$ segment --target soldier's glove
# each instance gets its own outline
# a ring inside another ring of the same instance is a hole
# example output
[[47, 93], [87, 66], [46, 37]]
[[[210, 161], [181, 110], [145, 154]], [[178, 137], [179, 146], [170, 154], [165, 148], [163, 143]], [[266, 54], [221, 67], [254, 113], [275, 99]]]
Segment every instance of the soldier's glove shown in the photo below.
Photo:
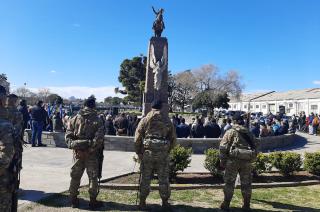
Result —
[[75, 158], [81, 160], [88, 158], [89, 154], [90, 153], [86, 150], [74, 150], [75, 152]]
[[6, 171], [5, 169], [0, 169], [0, 176], [4, 175]]

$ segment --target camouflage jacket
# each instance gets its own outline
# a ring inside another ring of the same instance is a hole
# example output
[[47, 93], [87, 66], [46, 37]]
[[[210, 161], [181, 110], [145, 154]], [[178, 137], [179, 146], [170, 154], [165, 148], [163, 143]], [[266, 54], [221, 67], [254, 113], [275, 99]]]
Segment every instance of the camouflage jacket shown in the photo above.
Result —
[[98, 149], [102, 147], [104, 143], [104, 126], [101, 119], [99, 118], [97, 113], [96, 110], [86, 107], [84, 109], [80, 110], [78, 114], [69, 121], [65, 137], [66, 137], [66, 141], [69, 146], [72, 141], [79, 140], [90, 140], [92, 141], [91, 148], [94, 149]]
[[13, 126], [9, 120], [7, 118], [7, 113], [5, 109], [1, 108], [0, 111], [0, 173], [4, 170], [2, 169], [7, 169], [9, 166], [11, 162], [14, 155], [14, 131]]
[[[230, 157], [229, 155], [231, 148], [236, 148], [246, 150], [250, 150], [257, 151], [256, 143], [256, 139], [254, 137], [248, 130], [248, 129], [243, 126], [239, 125], [234, 125], [232, 128], [227, 131], [223, 137], [222, 141], [220, 143], [220, 148], [219, 146], [220, 152], [220, 159], [222, 163], [225, 163]], [[248, 137], [251, 141], [247, 141]]]
[[23, 116], [22, 114], [17, 108], [13, 107], [8, 107], [7, 110], [8, 115], [8, 119], [10, 120], [13, 125], [14, 129], [14, 132], [15, 136], [20, 138], [21, 132], [22, 134], [23, 122]]
[[137, 154], [142, 154], [143, 148], [143, 140], [147, 138], [153, 138], [164, 139], [170, 142], [170, 150], [175, 146], [176, 142], [176, 132], [173, 125], [168, 117], [163, 117], [163, 116], [159, 110], [152, 109], [140, 122], [136, 130], [135, 135], [135, 150]]

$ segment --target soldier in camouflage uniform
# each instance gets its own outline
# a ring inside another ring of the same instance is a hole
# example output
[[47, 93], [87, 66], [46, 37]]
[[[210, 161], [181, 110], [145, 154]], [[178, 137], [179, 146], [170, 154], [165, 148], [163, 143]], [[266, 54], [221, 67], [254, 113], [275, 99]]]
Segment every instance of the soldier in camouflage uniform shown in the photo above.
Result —
[[241, 186], [241, 190], [243, 198], [243, 204], [242, 208], [245, 210], [250, 210], [250, 203], [252, 190], [251, 186], [252, 178], [252, 161], [256, 158], [257, 152], [256, 143], [254, 138], [252, 134], [243, 126], [244, 122], [242, 118], [239, 113], [236, 113], [233, 118], [234, 124], [232, 128], [226, 132], [220, 144], [220, 164], [223, 169], [225, 169], [224, 179], [225, 183], [224, 192], [224, 200], [220, 207], [222, 209], [228, 211], [232, 197], [234, 192], [235, 182], [238, 172], [240, 176]]
[[14, 94], [10, 94], [7, 98], [7, 110], [8, 118], [11, 122], [13, 124], [14, 132], [14, 145], [15, 153], [13, 158], [12, 167], [12, 171], [13, 179], [12, 177], [13, 194], [12, 203], [13, 207], [12, 210], [17, 212], [17, 208], [16, 208], [18, 200], [18, 191], [20, 184], [20, 172], [22, 168], [22, 162], [23, 142], [22, 137], [23, 121], [23, 117], [22, 113], [18, 111], [17, 106], [18, 102], [18, 98], [19, 97]]
[[174, 127], [169, 118], [170, 117], [165, 116], [160, 112], [162, 105], [161, 101], [157, 101], [152, 103], [152, 111], [149, 112], [146, 117], [141, 120], [135, 132], [135, 150], [141, 162], [140, 172], [141, 170], [140, 189], [140, 202], [139, 206], [141, 210], [146, 208], [146, 199], [150, 191], [150, 183], [154, 171], [157, 173], [159, 181], [159, 189], [163, 207], [167, 207], [170, 206], [168, 202], [170, 195], [169, 172], [169, 153], [176, 143], [176, 135]]
[[6, 96], [6, 91], [4, 87], [0, 85], [0, 212], [11, 212], [12, 203], [12, 199], [13, 189], [11, 180], [12, 178], [12, 174], [10, 170], [10, 166], [12, 162], [12, 159], [14, 155], [14, 131], [13, 126], [8, 119], [7, 111], [4, 106], [5, 106]]
[[96, 200], [99, 189], [98, 181], [99, 169], [99, 155], [104, 144], [104, 126], [95, 109], [95, 97], [90, 97], [84, 102], [84, 107], [75, 117], [70, 120], [66, 133], [66, 141], [69, 147], [74, 150], [75, 162], [71, 169], [71, 179], [69, 191], [72, 207], [79, 207], [79, 201], [77, 197], [79, 193], [78, 189], [79, 189], [81, 179], [85, 168], [89, 178], [89, 187], [90, 201], [89, 205], [91, 209], [94, 209], [102, 206], [102, 203]]

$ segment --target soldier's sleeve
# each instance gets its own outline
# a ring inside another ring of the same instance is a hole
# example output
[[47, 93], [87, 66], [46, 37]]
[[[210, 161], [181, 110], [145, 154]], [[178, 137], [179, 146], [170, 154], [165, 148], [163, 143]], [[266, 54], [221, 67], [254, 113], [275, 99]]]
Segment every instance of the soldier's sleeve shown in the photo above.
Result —
[[13, 129], [9, 130], [7, 131], [9, 132], [1, 132], [1, 134], [3, 133], [0, 138], [0, 173], [3, 169], [7, 169], [9, 167], [15, 152], [14, 151]]
[[169, 151], [175, 147], [176, 146], [177, 138], [176, 134], [176, 130], [173, 124], [170, 122], [170, 130], [168, 139], [170, 142], [170, 144]]
[[95, 132], [94, 146], [101, 147], [104, 145], [104, 140], [105, 130], [103, 122], [99, 117], [98, 125], [98, 129], [96, 133]]
[[229, 129], [225, 134], [222, 139], [220, 143], [219, 149], [220, 151], [220, 159], [222, 163], [226, 163], [226, 161], [228, 158], [229, 153], [231, 145], [232, 145], [233, 138], [234, 134], [235, 134], [233, 129]]
[[17, 129], [19, 137], [23, 132], [24, 133], [23, 131], [22, 133], [23, 126], [23, 116], [21, 112], [17, 112]]
[[142, 154], [143, 148], [143, 140], [145, 136], [145, 118], [143, 118], [139, 123], [136, 130], [135, 135], [134, 142], [135, 140], [135, 150], [136, 154]]
[[70, 147], [72, 140], [76, 139], [75, 138], [74, 132], [75, 128], [75, 124], [76, 122], [77, 116], [76, 116], [73, 118], [68, 122], [65, 136], [65, 139], [68, 146], [70, 149]]

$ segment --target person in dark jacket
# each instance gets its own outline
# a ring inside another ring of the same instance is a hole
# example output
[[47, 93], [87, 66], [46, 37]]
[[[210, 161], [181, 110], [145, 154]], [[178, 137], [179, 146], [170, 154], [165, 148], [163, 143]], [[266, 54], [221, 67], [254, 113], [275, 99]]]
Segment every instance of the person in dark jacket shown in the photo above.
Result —
[[116, 135], [116, 130], [115, 130], [113, 122], [112, 117], [111, 115], [107, 115], [107, 117], [105, 123], [106, 135]]
[[178, 125], [176, 129], [177, 131], [177, 137], [180, 138], [186, 138], [190, 136], [190, 126], [186, 124], [185, 123], [185, 119], [183, 118], [181, 118], [181, 122], [180, 125]]
[[250, 130], [251, 133], [257, 138], [259, 138], [260, 134], [260, 126], [258, 122], [254, 122], [253, 121], [252, 126]]
[[28, 123], [30, 119], [30, 116], [28, 111], [27, 104], [26, 100], [21, 100], [18, 107], [17, 108], [20, 113], [22, 113], [23, 117], [23, 122], [22, 129], [21, 138], [23, 141], [24, 133], [25, 129], [28, 127]]
[[116, 135], [121, 136], [127, 136], [128, 126], [129, 128], [129, 122], [127, 118], [126, 117], [125, 113], [123, 113], [117, 118], [116, 119], [114, 123], [114, 126], [116, 130]]
[[192, 134], [194, 138], [203, 138], [205, 135], [205, 129], [202, 122], [200, 118], [196, 120], [198, 121], [197, 122], [192, 131]]
[[216, 122], [216, 119], [209, 118], [209, 121], [206, 123], [205, 128], [205, 134], [206, 138], [219, 138], [220, 134], [221, 134], [221, 130], [219, 126]]
[[34, 147], [36, 138], [37, 137], [39, 147], [44, 146], [41, 139], [42, 135], [43, 128], [46, 124], [48, 117], [47, 113], [43, 107], [43, 103], [42, 101], [38, 101], [37, 105], [35, 105], [31, 110], [31, 114], [30, 112], [31, 117], [32, 135], [31, 141], [32, 143], [32, 147]]

